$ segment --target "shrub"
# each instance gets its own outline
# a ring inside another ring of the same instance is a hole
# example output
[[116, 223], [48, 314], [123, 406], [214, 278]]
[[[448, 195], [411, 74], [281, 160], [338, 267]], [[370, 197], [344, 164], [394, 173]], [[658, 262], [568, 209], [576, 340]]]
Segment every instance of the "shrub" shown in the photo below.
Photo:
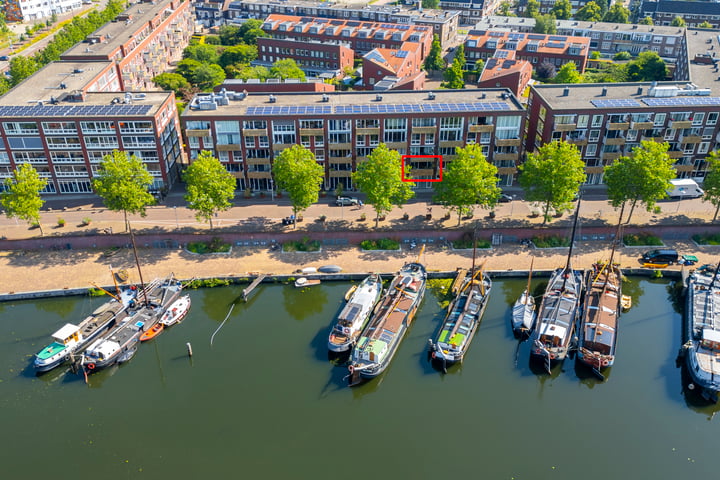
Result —
[[630, 234], [623, 236], [623, 243], [627, 246], [662, 246], [663, 244], [660, 238], [655, 236], [648, 233], [641, 233], [637, 234]]
[[692, 239], [697, 243], [701, 245], [720, 245], [720, 234], [697, 234], [692, 236]]
[[569, 247], [570, 243], [570, 239], [566, 237], [552, 236], [535, 236], [531, 238], [533, 243], [537, 248], [550, 248]]
[[189, 242], [187, 245], [187, 250], [193, 253], [199, 254], [218, 253], [225, 253], [229, 252], [231, 248], [230, 244], [223, 243], [221, 238], [215, 236], [209, 243], [203, 242]]
[[472, 235], [465, 233], [461, 239], [453, 241], [452, 244], [454, 249], [472, 249], [474, 244], [475, 243], [477, 248], [482, 249], [487, 249], [491, 247], [491, 243], [485, 239], [476, 239], [476, 244], [474, 241], [473, 243]]
[[365, 240], [360, 243], [360, 247], [364, 250], [398, 250], [400, 245], [398, 241], [392, 239], [386, 238], [375, 240]]
[[65, 219], [63, 218], [58, 218], [57, 223], [58, 226], [60, 227], [64, 227], [66, 223]]
[[90, 225], [92, 220], [90, 217], [86, 217], [82, 219], [82, 224], [85, 225]]
[[306, 237], [299, 241], [295, 241], [287, 242], [283, 243], [283, 251], [288, 252], [316, 252], [320, 251], [321, 246], [319, 241], [315, 240], [311, 240], [307, 237]]

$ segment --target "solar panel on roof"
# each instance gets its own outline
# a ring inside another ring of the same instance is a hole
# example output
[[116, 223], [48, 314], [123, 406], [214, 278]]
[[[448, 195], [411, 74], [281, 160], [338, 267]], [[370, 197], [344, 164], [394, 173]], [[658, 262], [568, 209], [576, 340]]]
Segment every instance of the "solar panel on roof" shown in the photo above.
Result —
[[507, 37], [511, 40], [520, 40], [525, 38], [525, 34], [523, 33], [510, 33]]
[[329, 22], [331, 23], [329, 24], [333, 25], [337, 25], [335, 26], [343, 25], [344, 23], [344, 21], [340, 20], [333, 20]]
[[529, 34], [527, 37], [528, 39], [533, 40], [543, 40], [545, 39], [545, 35], [535, 34]]
[[563, 48], [565, 47], [565, 43], [547, 42], [545, 45], [546, 47], [551, 48]]
[[559, 42], [564, 42], [568, 39], [566, 37], [562, 36], [551, 36], [547, 39], [550, 41]]
[[152, 109], [152, 105], [135, 105], [122, 104], [118, 105], [64, 105], [0, 106], [0, 116], [48, 117], [73, 116], [115, 116], [138, 115], [145, 115]]
[[500, 59], [507, 58], [508, 52], [509, 51], [503, 50], [499, 50], [495, 52], [495, 57]]
[[395, 52], [395, 56], [399, 58], [405, 58], [408, 56], [409, 52], [404, 50], [400, 50]]
[[673, 97], [645, 98], [641, 100], [648, 106], [687, 106], [710, 105], [720, 105], [720, 97], [712, 97], [698, 96], [688, 97], [682, 96], [684, 97]]
[[502, 68], [505, 69], [509, 68], [515, 65], [515, 61], [513, 60], [505, 60], [502, 64]]
[[362, 22], [354, 21], [347, 21], [346, 25], [348, 26], [355, 27], [360, 25], [361, 23]]
[[498, 38], [506, 36], [504, 32], [492, 31], [487, 34], [491, 37], [496, 37]]
[[379, 62], [384, 63], [385, 61], [384, 57], [379, 53], [377, 51], [373, 50], [365, 55], [364, 58], [371, 60], [374, 60]]
[[591, 102], [595, 107], [600, 108], [618, 108], [637, 107], [642, 106], [636, 100], [632, 99], [603, 99], [599, 100], [591, 100]]

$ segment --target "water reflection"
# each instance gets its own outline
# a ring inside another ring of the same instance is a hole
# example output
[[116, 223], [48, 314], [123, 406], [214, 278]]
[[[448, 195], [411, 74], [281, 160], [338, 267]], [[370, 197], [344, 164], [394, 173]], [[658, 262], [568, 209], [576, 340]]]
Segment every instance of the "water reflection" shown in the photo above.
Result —
[[287, 285], [282, 289], [283, 305], [286, 313], [293, 319], [300, 321], [319, 313], [323, 311], [324, 307], [328, 302], [328, 295], [323, 285], [312, 287], [297, 288], [291, 285]]
[[632, 307], [639, 307], [641, 304], [642, 298], [644, 294], [643, 283], [647, 280], [642, 277], [628, 277], [623, 274], [622, 281], [622, 294], [630, 296], [632, 300]]
[[697, 388], [690, 388], [690, 385], [693, 384], [692, 380], [686, 368], [685, 362], [682, 362], [681, 371], [682, 393], [686, 406], [695, 412], [706, 416], [708, 421], [712, 420], [714, 416], [720, 409], [720, 403], [713, 403], [709, 401], [702, 396], [701, 389]]
[[62, 319], [68, 319], [83, 301], [81, 317], [77, 318], [72, 318], [71, 323], [77, 324], [86, 316], [90, 314], [96, 308], [102, 304], [111, 300], [109, 296], [98, 297], [95, 301], [89, 297], [73, 296], [60, 299], [55, 299], [39, 302], [35, 305], [38, 309], [46, 313], [58, 314]]

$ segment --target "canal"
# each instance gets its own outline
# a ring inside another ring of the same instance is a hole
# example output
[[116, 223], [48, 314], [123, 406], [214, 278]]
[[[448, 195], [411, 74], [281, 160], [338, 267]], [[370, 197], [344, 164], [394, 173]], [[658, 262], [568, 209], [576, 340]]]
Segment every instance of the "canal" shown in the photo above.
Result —
[[[531, 372], [527, 342], [518, 346], [509, 327], [510, 306], [525, 285], [525, 280], [496, 280], [482, 325], [463, 364], [444, 375], [428, 366], [425, 343], [434, 333], [443, 312], [430, 290], [414, 325], [387, 372], [377, 380], [352, 389], [345, 386], [346, 368], [329, 363], [325, 342], [332, 318], [338, 311], [348, 283], [329, 283], [303, 290], [280, 284], [261, 286], [247, 305], [239, 301], [240, 286], [191, 291], [193, 306], [188, 318], [139, 350], [132, 362], [92, 375], [87, 386], [82, 377], [59, 370], [36, 378], [31, 368], [32, 355], [48, 343], [49, 335], [66, 322], [75, 322], [105, 300], [81, 297], [0, 304], [0, 420], [4, 435], [0, 458], [4, 478], [62, 479], [193, 478], [348, 479], [429, 478], [547, 479], [716, 478], [718, 428], [712, 420], [720, 407], [706, 405], [684, 389], [676, 358], [683, 331], [673, 281], [632, 278], [624, 289], [633, 296], [633, 308], [622, 317], [617, 362], [603, 384], [569, 360], [550, 377]], [[235, 302], [234, 309], [210, 345], [210, 339]], [[186, 342], [193, 344], [193, 358], [187, 356]]]

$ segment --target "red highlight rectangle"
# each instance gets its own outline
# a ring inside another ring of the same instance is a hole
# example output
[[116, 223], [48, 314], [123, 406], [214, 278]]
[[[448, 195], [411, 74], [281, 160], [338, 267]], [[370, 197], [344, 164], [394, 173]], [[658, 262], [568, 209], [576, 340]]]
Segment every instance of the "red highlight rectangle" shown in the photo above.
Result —
[[[441, 182], [443, 173], [443, 164], [442, 155], [403, 155], [401, 158], [401, 180], [405, 182]], [[438, 162], [439, 174], [439, 178], [435, 179], [416, 179], [406, 178], [405, 173], [405, 162], [411, 159], [419, 159], [417, 158], [428, 159], [434, 159]]]

